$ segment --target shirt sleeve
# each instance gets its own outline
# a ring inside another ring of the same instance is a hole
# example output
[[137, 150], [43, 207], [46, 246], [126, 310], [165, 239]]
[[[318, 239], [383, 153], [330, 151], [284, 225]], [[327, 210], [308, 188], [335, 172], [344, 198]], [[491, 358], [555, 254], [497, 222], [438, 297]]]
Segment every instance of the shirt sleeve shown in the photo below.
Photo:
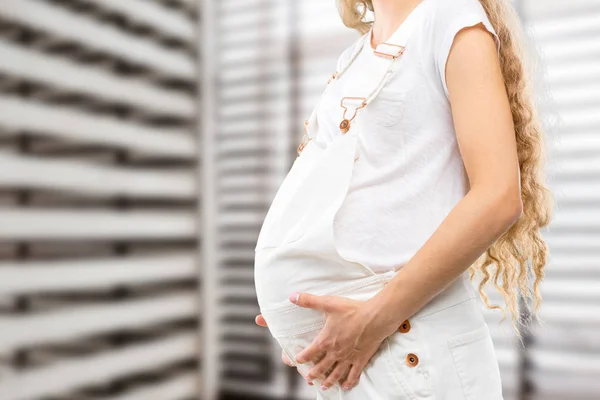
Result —
[[473, 26], [481, 22], [484, 26], [493, 36], [496, 45], [498, 58], [500, 54], [500, 42], [499, 38], [479, 0], [461, 0], [454, 2], [446, 2], [453, 5], [453, 7], [444, 7], [437, 10], [434, 29], [436, 45], [434, 47], [434, 56], [439, 76], [445, 93], [447, 97], [449, 96], [445, 73], [446, 66], [450, 50], [456, 35], [462, 28]]

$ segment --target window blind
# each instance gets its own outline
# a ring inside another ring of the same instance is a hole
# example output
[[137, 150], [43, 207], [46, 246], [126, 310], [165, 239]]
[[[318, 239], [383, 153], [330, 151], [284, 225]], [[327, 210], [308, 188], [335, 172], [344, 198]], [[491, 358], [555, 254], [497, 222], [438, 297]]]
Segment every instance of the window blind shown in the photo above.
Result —
[[600, 263], [600, 142], [598, 138], [600, 125], [600, 3], [583, 0], [570, 2], [526, 0], [524, 4], [523, 15], [526, 26], [540, 53], [542, 70], [541, 82], [544, 89], [542, 103], [549, 141], [549, 178], [556, 202], [554, 220], [544, 234], [551, 250], [542, 291], [545, 300], [540, 312], [545, 324], [536, 328], [527, 352], [527, 386], [534, 399], [596, 399], [600, 394], [600, 341], [596, 333], [600, 325], [599, 293], [600, 275], [598, 267]]
[[196, 6], [192, 1], [90, 0], [3, 0], [0, 4], [0, 276], [0, 398], [8, 400], [27, 399], [194, 399], [201, 392], [198, 368], [200, 306], [198, 289], [199, 253], [198, 185], [199, 145], [196, 132], [197, 91]]
[[[206, 226], [214, 233], [215, 247], [210, 268], [212, 279], [204, 282], [215, 288], [215, 311], [210, 320], [218, 347], [208, 362], [217, 366], [218, 389], [241, 397], [314, 399], [314, 392], [295, 371], [281, 363], [279, 348], [264, 329], [254, 325], [254, 317], [258, 312], [252, 282], [253, 248], [260, 225], [275, 192], [290, 167], [302, 135], [302, 125], [334, 69], [337, 56], [357, 35], [341, 26], [334, 1], [307, 0], [300, 2], [250, 0], [241, 3], [230, 0], [208, 1], [213, 28], [205, 38], [211, 60], [206, 77], [211, 78], [209, 96], [214, 102], [214, 110], [206, 117], [204, 134], [211, 137], [212, 148], [204, 147], [214, 169], [214, 182], [206, 187], [212, 198], [211, 208], [206, 210], [215, 220]], [[548, 138], [549, 181], [558, 203], [555, 219], [544, 235], [550, 246], [551, 255], [543, 288], [544, 302], [541, 316], [548, 322], [525, 339], [525, 348], [519, 347], [508, 320], [498, 326], [502, 313], [484, 309], [501, 368], [505, 399], [593, 399], [600, 393], [597, 381], [599, 344], [594, 335], [600, 313], [597, 306], [599, 275], [595, 271], [599, 258], [598, 215], [600, 171], [597, 160], [600, 148], [597, 138], [599, 95], [599, 6], [585, 0], [571, 2], [523, 0], [514, 2], [533, 46], [542, 51], [541, 72], [547, 67], [546, 75], [537, 75], [538, 95]], [[489, 290], [491, 303], [502, 304], [500, 296]], [[545, 88], [547, 97], [539, 96]]]
[[259, 229], [269, 204], [290, 163], [292, 96], [292, 67], [290, 63], [290, 46], [293, 2], [258, 0], [245, 1], [224, 0], [216, 2], [206, 2], [205, 15], [214, 25], [205, 33], [211, 44], [205, 50], [205, 75], [208, 85], [204, 90], [207, 101], [215, 106], [208, 111], [205, 126], [206, 151], [212, 172], [206, 174], [206, 194], [210, 202], [204, 212], [212, 216], [212, 223], [208, 224], [213, 252], [207, 265], [210, 280], [204, 283], [212, 287], [215, 306], [207, 322], [212, 333], [206, 343], [220, 343], [204, 361], [209, 364], [220, 385], [205, 392], [207, 396], [215, 396], [220, 389], [243, 396], [255, 395], [259, 398], [286, 396], [288, 371], [278, 358], [276, 347], [267, 330], [254, 324], [254, 318], [259, 312], [254, 291], [253, 272], [254, 248]]

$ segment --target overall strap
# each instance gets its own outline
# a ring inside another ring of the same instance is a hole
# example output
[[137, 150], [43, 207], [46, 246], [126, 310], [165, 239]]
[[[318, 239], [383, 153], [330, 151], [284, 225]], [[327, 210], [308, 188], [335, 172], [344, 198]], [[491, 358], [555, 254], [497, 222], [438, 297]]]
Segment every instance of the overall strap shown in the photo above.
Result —
[[337, 70], [332, 77], [333, 78], [338, 79], [345, 73], [355, 60], [359, 54], [362, 50], [365, 44], [370, 37], [368, 33], [365, 33], [358, 38], [353, 45], [352, 50], [350, 57], [346, 60], [341, 60], [340, 64]]
[[[352, 117], [347, 119], [344, 112], [344, 119], [340, 125], [340, 129], [344, 133], [348, 131], [350, 127], [350, 122], [355, 116], [359, 109], [364, 107], [376, 98], [393, 74], [399, 63], [397, 61], [404, 52], [411, 36], [422, 23], [425, 17], [429, 2], [426, 0], [422, 0], [409, 14], [399, 27], [392, 35], [387, 42], [379, 44], [373, 52], [376, 55], [382, 58], [382, 62], [389, 61], [382, 67], [385, 71], [379, 81], [368, 95], [363, 98], [347, 98], [341, 99], [341, 106], [347, 112], [347, 108], [344, 103], [345, 99], [353, 101], [360, 100], [354, 108], [354, 112]], [[369, 46], [373, 28], [372, 25], [368, 32], [359, 37], [354, 43], [350, 57], [346, 60], [341, 60], [337, 70], [333, 75], [326, 89], [322, 94], [318, 103], [313, 109], [309, 119], [305, 122], [303, 139], [298, 149], [299, 154], [307, 143], [306, 140], [311, 140], [313, 136], [308, 134], [308, 126], [313, 125], [316, 121], [316, 114], [318, 107], [331, 83], [332, 79], [337, 80], [346, 72], [356, 59], [365, 46]]]
[[[368, 104], [377, 97], [385, 85], [401, 64], [399, 61], [407, 46], [412, 35], [422, 24], [427, 13], [427, 8], [429, 4], [426, 0], [422, 0], [411, 12], [400, 26], [385, 43], [379, 44], [375, 49], [374, 54], [391, 60], [387, 69], [384, 75], [379, 83], [371, 93], [367, 97], [366, 104]], [[372, 30], [372, 26], [367, 36], [370, 40]]]
[[[374, 54], [381, 58], [374, 64], [374, 70], [383, 71], [380, 78], [369, 93], [364, 97], [346, 97], [341, 100], [341, 106], [344, 110], [342, 120], [339, 127], [343, 134], [349, 131], [352, 122], [360, 111], [374, 100], [385, 86], [394, 73], [402, 64], [400, 60], [410, 39], [413, 34], [422, 24], [427, 13], [427, 8], [429, 4], [426, 0], [422, 0], [410, 13], [399, 27], [392, 35], [387, 42], [379, 44], [374, 51]], [[370, 45], [370, 40], [372, 32], [372, 26], [368, 33], [365, 35], [366, 39], [362, 45]], [[354, 109], [352, 113], [348, 113], [350, 108]]]
[[[422, 23], [426, 14], [429, 4], [426, 0], [422, 0], [409, 14], [398, 28], [385, 43], [379, 44], [373, 52], [380, 57], [391, 59], [393, 61], [402, 54], [412, 34]], [[348, 60], [344, 60], [344, 65], [333, 75], [337, 80], [351, 65], [355, 60], [365, 45], [369, 46], [373, 28], [372, 24], [369, 31], [361, 36], [354, 44], [352, 53]]]
[[359, 54], [363, 47], [365, 42], [369, 36], [367, 34], [363, 34], [357, 39], [355, 41], [352, 45], [348, 47], [348, 51], [351, 49], [350, 57], [346, 59], [341, 58], [338, 64], [337, 69], [330, 79], [326, 88], [321, 95], [317, 104], [312, 110], [310, 117], [305, 121], [304, 132], [306, 137], [310, 139], [313, 135], [308, 135], [307, 129], [308, 125], [312, 125], [316, 120], [316, 115], [318, 107], [325, 95], [330, 84], [333, 79], [337, 79], [346, 72], [355, 60]]

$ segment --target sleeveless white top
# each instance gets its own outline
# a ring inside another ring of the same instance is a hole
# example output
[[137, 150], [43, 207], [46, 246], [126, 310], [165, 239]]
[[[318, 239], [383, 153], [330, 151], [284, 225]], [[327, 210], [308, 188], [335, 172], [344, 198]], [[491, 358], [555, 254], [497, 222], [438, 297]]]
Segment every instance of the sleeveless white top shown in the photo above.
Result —
[[[377, 272], [396, 270], [406, 263], [434, 232], [446, 216], [468, 191], [468, 181], [456, 139], [445, 78], [445, 65], [454, 37], [461, 28], [482, 22], [494, 38], [499, 52], [500, 42], [484, 10], [478, 0], [424, 0], [416, 7], [426, 7], [426, 17], [413, 34], [402, 56], [402, 65], [373, 102], [360, 111], [365, 127], [363, 134], [359, 137], [358, 154], [347, 195], [334, 220], [334, 234], [336, 246], [343, 258], [365, 264]], [[339, 101], [346, 96], [356, 96], [377, 57], [368, 38], [352, 66], [338, 79], [334, 80], [318, 107], [316, 131], [310, 134], [319, 146], [326, 147], [335, 135], [342, 135], [338, 127], [344, 113]], [[338, 61], [337, 72], [346, 64], [359, 40], [343, 52]]]

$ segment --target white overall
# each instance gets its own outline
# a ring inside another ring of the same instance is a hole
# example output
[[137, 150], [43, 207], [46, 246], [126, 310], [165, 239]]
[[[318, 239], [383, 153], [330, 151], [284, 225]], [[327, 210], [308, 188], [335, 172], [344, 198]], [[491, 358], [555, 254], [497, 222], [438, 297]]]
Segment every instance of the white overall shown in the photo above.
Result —
[[[291, 360], [314, 339], [324, 324], [325, 316], [319, 311], [299, 307], [288, 301], [288, 296], [295, 291], [323, 295], [337, 295], [359, 300], [367, 300], [381, 290], [386, 283], [394, 277], [395, 271], [377, 274], [363, 264], [342, 258], [336, 249], [333, 233], [334, 218], [346, 195], [356, 159], [358, 135], [369, 134], [368, 126], [363, 126], [359, 111], [374, 99], [393, 73], [402, 73], [402, 48], [409, 46], [409, 36], [423, 19], [424, 7], [407, 18], [387, 43], [376, 49], [388, 54], [398, 51], [395, 58], [382, 58], [376, 70], [368, 71], [373, 83], [362, 93], [356, 93], [357, 99], [344, 99], [339, 118], [349, 120], [349, 130], [343, 123], [339, 129], [343, 131], [324, 148], [310, 140], [297, 158], [279, 189], [265, 218], [255, 249], [255, 282], [259, 306], [271, 333]], [[359, 384], [349, 391], [344, 391], [338, 384], [323, 392], [319, 388], [321, 381], [315, 380], [316, 399], [380, 400], [434, 399], [439, 400], [502, 400], [500, 375], [490, 335], [481, 312], [480, 301], [465, 272], [446, 289], [417, 313], [403, 323], [395, 333], [387, 338], [362, 373]], [[367, 35], [362, 35], [349, 62], [327, 86], [334, 84], [350, 65], [367, 40]], [[305, 376], [313, 363], [297, 364], [300, 372]], [[317, 123], [314, 110], [305, 128]]]

